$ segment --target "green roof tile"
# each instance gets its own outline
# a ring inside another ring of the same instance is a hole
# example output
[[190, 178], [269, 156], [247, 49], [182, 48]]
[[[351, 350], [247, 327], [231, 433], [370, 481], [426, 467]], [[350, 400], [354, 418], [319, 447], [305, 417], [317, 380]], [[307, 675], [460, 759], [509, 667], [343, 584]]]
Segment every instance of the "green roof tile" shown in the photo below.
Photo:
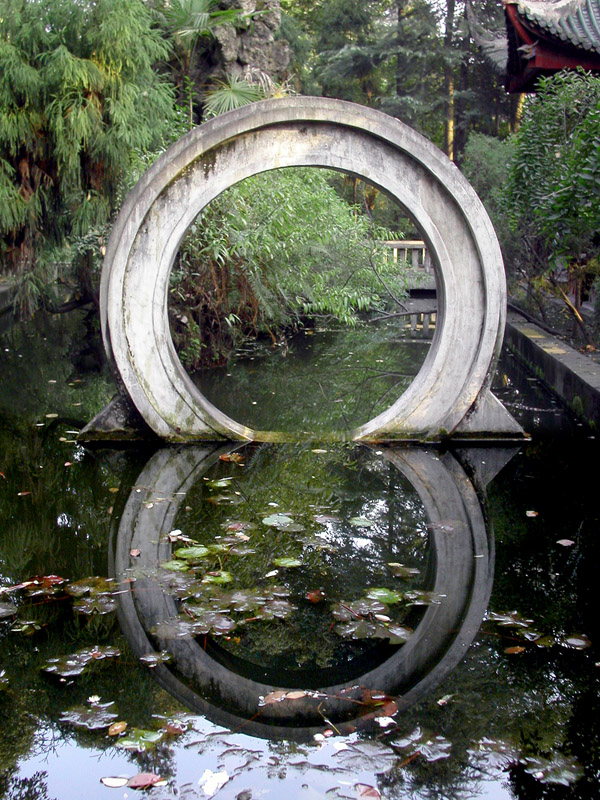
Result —
[[594, 50], [600, 54], [600, 0], [572, 0], [568, 2], [545, 0], [530, 0], [526, 2], [518, 1], [517, 6], [518, 12], [529, 24], [539, 28], [541, 33], [555, 37], [576, 47], [586, 50]]

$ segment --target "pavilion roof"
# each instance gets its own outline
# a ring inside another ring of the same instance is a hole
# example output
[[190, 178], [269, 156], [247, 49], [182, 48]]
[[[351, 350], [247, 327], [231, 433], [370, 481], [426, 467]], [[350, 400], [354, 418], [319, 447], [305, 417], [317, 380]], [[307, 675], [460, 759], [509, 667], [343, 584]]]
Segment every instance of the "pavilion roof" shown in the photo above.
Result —
[[505, 85], [508, 92], [534, 91], [539, 76], [552, 74], [562, 69], [572, 69], [579, 66], [600, 73], [600, 0], [504, 0], [506, 26], [503, 31], [490, 19], [483, 19], [471, 1], [468, 6], [470, 27], [474, 40], [492, 64], [505, 75]]

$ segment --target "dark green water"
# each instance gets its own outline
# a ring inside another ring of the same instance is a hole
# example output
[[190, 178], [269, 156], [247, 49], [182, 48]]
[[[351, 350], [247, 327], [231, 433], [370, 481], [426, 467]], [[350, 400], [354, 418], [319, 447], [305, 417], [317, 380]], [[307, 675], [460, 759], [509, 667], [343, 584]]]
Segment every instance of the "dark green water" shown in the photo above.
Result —
[[[0, 676], [0, 794], [10, 799], [132, 797], [133, 787], [107, 788], [99, 779], [151, 771], [167, 781], [146, 793], [157, 798], [359, 797], [418, 798], [597, 798], [600, 786], [598, 607], [595, 582], [600, 555], [596, 495], [597, 439], [575, 423], [507, 356], [499, 367], [497, 392], [535, 438], [511, 457], [496, 450], [377, 449], [319, 443], [93, 451], [75, 443], [75, 432], [111, 397], [110, 379], [90, 370], [96, 359], [80, 324], [42, 320], [4, 335], [0, 355]], [[273, 369], [273, 389], [283, 404], [295, 377]], [[329, 376], [327, 368], [312, 386], [304, 373], [305, 395], [314, 397]], [[109, 736], [109, 722], [127, 722], [124, 733]], [[150, 667], [139, 657], [168, 650], [171, 662], [155, 655]], [[327, 383], [325, 394], [338, 400], [340, 388]], [[484, 490], [483, 484], [507, 458], [505, 466]]]

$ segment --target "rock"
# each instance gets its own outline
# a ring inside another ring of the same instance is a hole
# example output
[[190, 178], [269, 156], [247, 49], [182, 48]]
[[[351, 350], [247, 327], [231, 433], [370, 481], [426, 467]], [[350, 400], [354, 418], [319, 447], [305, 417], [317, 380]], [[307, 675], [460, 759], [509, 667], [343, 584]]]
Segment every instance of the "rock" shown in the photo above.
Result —
[[220, 47], [221, 69], [230, 74], [241, 77], [251, 70], [260, 70], [276, 82], [286, 79], [290, 56], [290, 48], [288, 42], [282, 39], [275, 39], [275, 35], [281, 23], [281, 10], [279, 0], [223, 0], [222, 8], [241, 8], [245, 13], [260, 12], [243, 30], [236, 30], [233, 25], [220, 26], [215, 31], [215, 37]]

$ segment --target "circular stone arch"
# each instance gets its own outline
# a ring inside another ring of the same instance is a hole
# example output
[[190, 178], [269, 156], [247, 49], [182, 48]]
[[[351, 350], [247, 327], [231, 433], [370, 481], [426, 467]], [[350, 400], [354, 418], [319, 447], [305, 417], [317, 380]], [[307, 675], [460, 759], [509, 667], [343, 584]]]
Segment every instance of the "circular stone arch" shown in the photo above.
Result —
[[206, 439], [267, 440], [275, 438], [274, 432], [253, 430], [225, 415], [202, 395], [179, 362], [170, 333], [168, 317], [169, 276], [182, 238], [198, 213], [227, 188], [253, 175], [278, 168], [306, 166], [330, 168], [348, 173], [376, 185], [396, 200], [417, 223], [432, 256], [437, 282], [438, 314], [435, 338], [421, 369], [409, 388], [385, 411], [351, 432], [352, 439], [436, 439], [452, 433], [513, 435], [521, 430], [488, 390], [504, 332], [506, 289], [502, 258], [493, 227], [478, 197], [453, 163], [429, 141], [394, 118], [359, 105], [324, 98], [296, 97], [259, 102], [216, 118], [191, 131], [164, 153], [144, 175], [127, 199], [117, 219], [108, 244], [101, 280], [101, 316], [105, 348], [137, 410], [158, 436], [174, 441]]

